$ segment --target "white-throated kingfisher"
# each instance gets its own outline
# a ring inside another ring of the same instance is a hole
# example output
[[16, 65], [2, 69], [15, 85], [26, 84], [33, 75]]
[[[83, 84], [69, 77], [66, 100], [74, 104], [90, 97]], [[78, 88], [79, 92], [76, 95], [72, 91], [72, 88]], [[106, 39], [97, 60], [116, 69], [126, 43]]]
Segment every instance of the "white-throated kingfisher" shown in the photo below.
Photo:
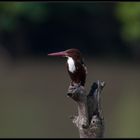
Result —
[[67, 69], [71, 79], [71, 84], [72, 86], [76, 84], [78, 84], [80, 86], [84, 86], [85, 84], [87, 72], [87, 69], [83, 61], [83, 58], [81, 53], [78, 49], [72, 48], [73, 49], [69, 49], [64, 51], [47, 54], [50, 56], [57, 56], [66, 57], [67, 59]]

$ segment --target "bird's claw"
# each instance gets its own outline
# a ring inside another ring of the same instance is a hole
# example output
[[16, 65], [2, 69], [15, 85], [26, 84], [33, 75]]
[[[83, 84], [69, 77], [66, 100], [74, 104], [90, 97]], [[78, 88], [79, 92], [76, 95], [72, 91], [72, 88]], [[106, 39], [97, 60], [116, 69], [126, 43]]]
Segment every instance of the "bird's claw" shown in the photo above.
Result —
[[84, 86], [82, 86], [79, 84], [73, 84], [75, 85], [70, 85], [68, 89], [68, 93], [67, 94], [68, 96], [73, 98], [74, 97], [78, 95], [77, 93], [81, 93], [81, 91], [85, 91], [85, 90]]
[[71, 85], [69, 86], [67, 95], [70, 97], [73, 97], [76, 92], [77, 94], [78, 86], [77, 85], [73, 85], [69, 84]]

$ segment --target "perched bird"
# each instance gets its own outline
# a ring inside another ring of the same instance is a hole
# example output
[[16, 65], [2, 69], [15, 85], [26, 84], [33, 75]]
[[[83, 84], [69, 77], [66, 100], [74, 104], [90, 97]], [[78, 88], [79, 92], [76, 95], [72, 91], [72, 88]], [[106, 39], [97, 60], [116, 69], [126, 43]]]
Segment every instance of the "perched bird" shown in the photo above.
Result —
[[69, 49], [64, 51], [47, 54], [50, 56], [57, 56], [66, 57], [67, 59], [67, 70], [71, 79], [71, 85], [74, 86], [76, 84], [80, 86], [84, 86], [85, 84], [86, 79], [87, 69], [83, 61], [83, 58], [81, 53], [78, 49], [72, 48], [73, 49]]

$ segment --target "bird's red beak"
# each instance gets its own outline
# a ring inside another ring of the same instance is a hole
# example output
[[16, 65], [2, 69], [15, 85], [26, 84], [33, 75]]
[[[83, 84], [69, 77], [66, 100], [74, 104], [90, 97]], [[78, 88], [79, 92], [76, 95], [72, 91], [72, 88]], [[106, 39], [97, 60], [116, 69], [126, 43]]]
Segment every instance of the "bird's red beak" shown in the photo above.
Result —
[[48, 54], [48, 56], [59, 56], [63, 57], [67, 56], [67, 53], [64, 51], [60, 51], [62, 52], [57, 52]]

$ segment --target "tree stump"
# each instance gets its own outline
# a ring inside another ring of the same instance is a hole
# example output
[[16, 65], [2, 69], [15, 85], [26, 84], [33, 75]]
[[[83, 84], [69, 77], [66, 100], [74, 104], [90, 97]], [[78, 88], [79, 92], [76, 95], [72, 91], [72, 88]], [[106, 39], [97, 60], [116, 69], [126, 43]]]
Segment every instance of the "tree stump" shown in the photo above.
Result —
[[76, 116], [72, 116], [71, 118], [73, 122], [77, 127], [79, 131], [80, 138], [103, 138], [104, 132], [104, 119], [102, 111], [101, 100], [101, 94], [102, 90], [105, 85], [105, 81], [101, 81], [97, 80], [99, 81], [93, 83], [91, 87], [91, 89], [88, 95], [86, 95], [85, 87], [77, 85], [71, 86], [71, 85], [69, 86], [67, 95], [70, 97], [77, 103], [78, 107], [78, 115]]

